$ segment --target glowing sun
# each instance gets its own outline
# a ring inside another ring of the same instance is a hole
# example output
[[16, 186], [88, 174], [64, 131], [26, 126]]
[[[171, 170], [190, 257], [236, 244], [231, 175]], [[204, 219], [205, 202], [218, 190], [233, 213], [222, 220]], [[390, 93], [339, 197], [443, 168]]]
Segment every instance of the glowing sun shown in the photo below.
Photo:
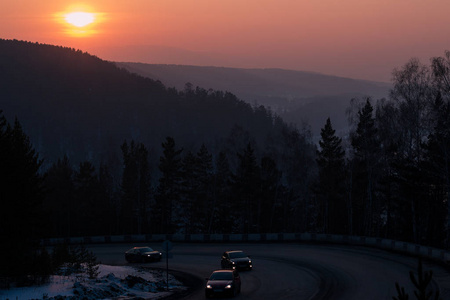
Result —
[[92, 23], [95, 21], [95, 16], [93, 13], [83, 12], [73, 12], [66, 14], [64, 18], [66, 22], [73, 25], [77, 27], [83, 27]]

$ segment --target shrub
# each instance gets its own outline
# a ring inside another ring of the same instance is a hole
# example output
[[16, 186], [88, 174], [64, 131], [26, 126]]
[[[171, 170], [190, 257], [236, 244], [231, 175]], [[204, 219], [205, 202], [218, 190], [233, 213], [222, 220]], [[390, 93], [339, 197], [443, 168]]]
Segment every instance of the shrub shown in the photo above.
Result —
[[[422, 262], [420, 258], [418, 262], [417, 275], [417, 279], [413, 271], [409, 271], [410, 279], [415, 287], [414, 294], [417, 300], [443, 300], [440, 298], [439, 289], [435, 293], [429, 288], [429, 284], [432, 279], [432, 270], [428, 271], [423, 271]], [[409, 300], [409, 295], [405, 291], [404, 287], [400, 287], [397, 281], [395, 284], [398, 295], [393, 297], [393, 300]]]

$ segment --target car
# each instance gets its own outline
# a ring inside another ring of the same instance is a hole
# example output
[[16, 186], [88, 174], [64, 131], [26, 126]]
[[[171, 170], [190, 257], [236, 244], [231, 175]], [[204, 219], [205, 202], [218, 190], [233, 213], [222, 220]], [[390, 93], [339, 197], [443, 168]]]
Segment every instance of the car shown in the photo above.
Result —
[[230, 296], [235, 297], [241, 290], [241, 281], [240, 276], [237, 270], [223, 270], [219, 270], [213, 271], [209, 278], [207, 278], [207, 282], [205, 288], [205, 297], [207, 298], [215, 296]]
[[130, 249], [125, 252], [125, 258], [127, 262], [145, 262], [160, 261], [162, 257], [162, 253], [151, 248], [146, 246], [147, 247], [135, 247]]
[[241, 250], [233, 250], [231, 251], [227, 251], [223, 253], [221, 261], [221, 265], [222, 269], [243, 269], [252, 270], [253, 267], [251, 258]]

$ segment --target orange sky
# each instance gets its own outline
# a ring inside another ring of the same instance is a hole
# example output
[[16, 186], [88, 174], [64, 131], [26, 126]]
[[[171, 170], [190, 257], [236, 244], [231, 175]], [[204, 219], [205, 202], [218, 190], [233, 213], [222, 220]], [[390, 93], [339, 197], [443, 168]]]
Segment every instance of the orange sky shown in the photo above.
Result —
[[[83, 50], [107, 60], [124, 61], [258, 68], [272, 67], [308, 71], [355, 78], [384, 81], [390, 81], [392, 69], [401, 66], [413, 56], [427, 64], [430, 57], [443, 55], [445, 50], [450, 50], [450, 0], [211, 0], [96, 0], [83, 2], [59, 0], [15, 0], [0, 2], [0, 37], [66, 46]], [[85, 30], [91, 34], [70, 34], [71, 27], [61, 21], [61, 14], [78, 6], [82, 6], [98, 14], [98, 21]]]

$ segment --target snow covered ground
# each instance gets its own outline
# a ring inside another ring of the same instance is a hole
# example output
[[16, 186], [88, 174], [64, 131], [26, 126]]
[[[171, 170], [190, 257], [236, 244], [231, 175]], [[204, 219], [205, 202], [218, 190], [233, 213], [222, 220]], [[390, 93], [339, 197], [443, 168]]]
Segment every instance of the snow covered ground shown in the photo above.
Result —
[[52, 276], [50, 282], [44, 285], [30, 287], [12, 288], [8, 290], [0, 290], [0, 300], [59, 299], [73, 300], [79, 299], [156, 299], [167, 296], [175, 291], [184, 289], [185, 287], [173, 277], [169, 274], [169, 290], [167, 290], [166, 273], [162, 271], [131, 267], [132, 266], [121, 266], [99, 265], [99, 274], [97, 279], [88, 279], [86, 274], [75, 274], [68, 276]]

